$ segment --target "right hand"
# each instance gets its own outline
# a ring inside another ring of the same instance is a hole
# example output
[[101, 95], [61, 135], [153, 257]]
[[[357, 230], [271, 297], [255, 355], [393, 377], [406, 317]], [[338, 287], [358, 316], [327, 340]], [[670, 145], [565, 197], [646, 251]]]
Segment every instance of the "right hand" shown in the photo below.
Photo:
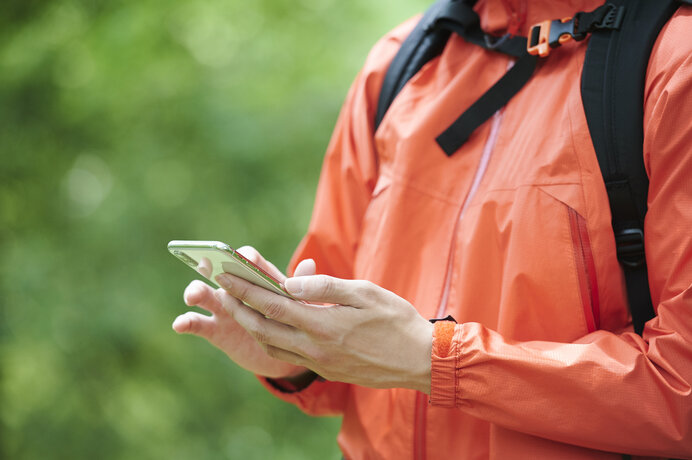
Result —
[[[184, 300], [187, 306], [196, 306], [209, 312], [211, 316], [189, 311], [177, 317], [171, 326], [178, 334], [190, 334], [202, 337], [221, 350], [233, 361], [250, 372], [270, 378], [294, 377], [304, 373], [308, 369], [269, 357], [262, 346], [242, 327], [238, 324], [218, 299], [228, 295], [223, 289], [214, 289], [202, 281], [195, 280], [188, 285], [184, 293]], [[253, 247], [245, 246], [237, 250], [245, 257], [262, 268], [283, 283], [286, 278], [275, 266], [267, 261]], [[300, 262], [296, 268], [296, 276], [316, 274], [315, 263], [311, 258]]]

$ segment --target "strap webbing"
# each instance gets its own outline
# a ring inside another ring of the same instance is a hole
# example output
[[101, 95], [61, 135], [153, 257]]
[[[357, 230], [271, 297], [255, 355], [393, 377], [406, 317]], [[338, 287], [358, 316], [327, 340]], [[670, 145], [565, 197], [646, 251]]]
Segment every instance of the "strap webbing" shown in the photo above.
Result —
[[538, 57], [526, 53], [507, 73], [474, 103], [450, 126], [436, 138], [438, 144], [449, 157], [460, 148], [468, 139], [474, 130], [490, 118], [493, 114], [506, 105], [511, 98], [526, 84], [533, 74]]
[[466, 41], [486, 49], [510, 55], [519, 58], [526, 54], [526, 39], [523, 37], [506, 35], [501, 37], [494, 37], [483, 32], [480, 26], [480, 19], [478, 15], [470, 6], [458, 1], [451, 1], [441, 12], [428, 26], [429, 30], [437, 29], [451, 31], [456, 33]]
[[506, 54], [518, 58], [517, 63], [476, 102], [436, 139], [438, 144], [447, 155], [452, 155], [480, 125], [487, 121], [494, 113], [505, 105], [525, 84], [530, 78], [535, 68], [537, 59], [526, 52], [526, 37], [496, 37], [485, 34], [480, 27], [480, 19], [472, 7], [475, 1], [471, 0], [439, 0], [425, 14], [404, 42], [387, 71], [380, 94], [375, 121], [375, 130], [377, 129], [393, 100], [409, 79], [419, 71], [424, 64], [441, 53], [451, 33], [456, 33], [465, 40], [489, 50]]
[[484, 33], [480, 27], [480, 20], [476, 12], [468, 5], [458, 1], [452, 1], [442, 8], [439, 15], [433, 19], [428, 28], [434, 30], [453, 31], [467, 41], [487, 49], [509, 55], [519, 59], [514, 66], [436, 138], [436, 142], [448, 156], [454, 154], [467, 140], [473, 132], [496, 112], [507, 104], [512, 97], [521, 90], [531, 77], [536, 67], [537, 58], [528, 54], [526, 50], [526, 38], [505, 36], [497, 38]]
[[449, 31], [432, 34], [428, 27], [450, 0], [439, 0], [426, 11], [423, 17], [404, 41], [387, 70], [380, 93], [373, 131], [377, 130], [391, 103], [411, 77], [417, 73], [423, 65], [441, 53], [450, 35]]
[[616, 7], [613, 3], [609, 2], [590, 12], [579, 12], [574, 15], [574, 35], [576, 39], [584, 39], [588, 33], [592, 33], [601, 29], [619, 29], [624, 11], [622, 7]]
[[627, 7], [620, 30], [597, 30], [592, 33], [584, 64], [582, 76], [582, 99], [589, 129], [607, 190], [619, 261], [624, 271], [629, 304], [635, 331], [641, 334], [645, 322], [654, 316], [647, 277], [643, 233], [647, 204], [648, 180], [643, 161], [643, 112], [645, 76], [650, 53], [659, 31], [677, 7], [674, 0], [610, 0], [611, 4]]

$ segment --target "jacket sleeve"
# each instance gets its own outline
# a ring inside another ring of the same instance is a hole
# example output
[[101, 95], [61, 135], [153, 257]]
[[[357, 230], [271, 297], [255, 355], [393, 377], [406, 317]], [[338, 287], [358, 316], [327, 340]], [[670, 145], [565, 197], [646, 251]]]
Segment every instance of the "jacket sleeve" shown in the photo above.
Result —
[[433, 345], [431, 404], [458, 409], [510, 429], [552, 440], [595, 449], [639, 455], [692, 458], [692, 55], [688, 44], [692, 27], [692, 7], [679, 11], [666, 27], [654, 50], [648, 69], [645, 108], [644, 158], [650, 176], [649, 209], [645, 223], [646, 249], [652, 298], [658, 316], [647, 323], [642, 337], [630, 332], [619, 334], [597, 330], [574, 343], [534, 342], [513, 342], [477, 323], [458, 324], [449, 332], [449, 326], [436, 325]]
[[[299, 261], [308, 258], [314, 259], [319, 273], [347, 279], [352, 279], [355, 253], [359, 243], [363, 216], [369, 203], [377, 178], [377, 160], [373, 128], [377, 101], [385, 72], [404, 39], [416, 22], [414, 18], [397, 27], [374, 46], [369, 55], [364, 66], [350, 89], [340, 114], [323, 163], [311, 220], [307, 233], [294, 254], [289, 265], [288, 273], [292, 273]], [[349, 385], [317, 379], [305, 389], [292, 388], [286, 381], [270, 381], [260, 376], [261, 381], [267, 389], [281, 399], [294, 404], [310, 415], [329, 415], [342, 413], [348, 397]]]

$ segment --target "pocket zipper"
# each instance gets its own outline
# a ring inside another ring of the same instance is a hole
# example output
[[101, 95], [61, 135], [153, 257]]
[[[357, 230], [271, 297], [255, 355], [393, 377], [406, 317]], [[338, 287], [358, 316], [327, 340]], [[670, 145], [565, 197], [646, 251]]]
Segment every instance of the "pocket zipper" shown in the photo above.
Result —
[[569, 220], [579, 287], [580, 294], [585, 316], [587, 329], [589, 333], [599, 329], [600, 327], [600, 308], [597, 282], [593, 255], [585, 219], [577, 211], [572, 208], [568, 208]]

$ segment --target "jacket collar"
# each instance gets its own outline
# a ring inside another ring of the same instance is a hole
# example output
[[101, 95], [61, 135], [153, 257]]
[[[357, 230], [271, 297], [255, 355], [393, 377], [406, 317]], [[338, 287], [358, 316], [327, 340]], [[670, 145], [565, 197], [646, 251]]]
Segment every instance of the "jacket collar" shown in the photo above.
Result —
[[581, 11], [591, 11], [602, 4], [605, 0], [478, 0], [475, 8], [481, 19], [481, 25], [484, 31], [496, 35], [501, 35], [507, 32], [512, 23], [512, 17], [519, 18], [524, 17], [517, 34], [526, 36], [531, 26], [544, 20], [570, 17], [575, 13]]

